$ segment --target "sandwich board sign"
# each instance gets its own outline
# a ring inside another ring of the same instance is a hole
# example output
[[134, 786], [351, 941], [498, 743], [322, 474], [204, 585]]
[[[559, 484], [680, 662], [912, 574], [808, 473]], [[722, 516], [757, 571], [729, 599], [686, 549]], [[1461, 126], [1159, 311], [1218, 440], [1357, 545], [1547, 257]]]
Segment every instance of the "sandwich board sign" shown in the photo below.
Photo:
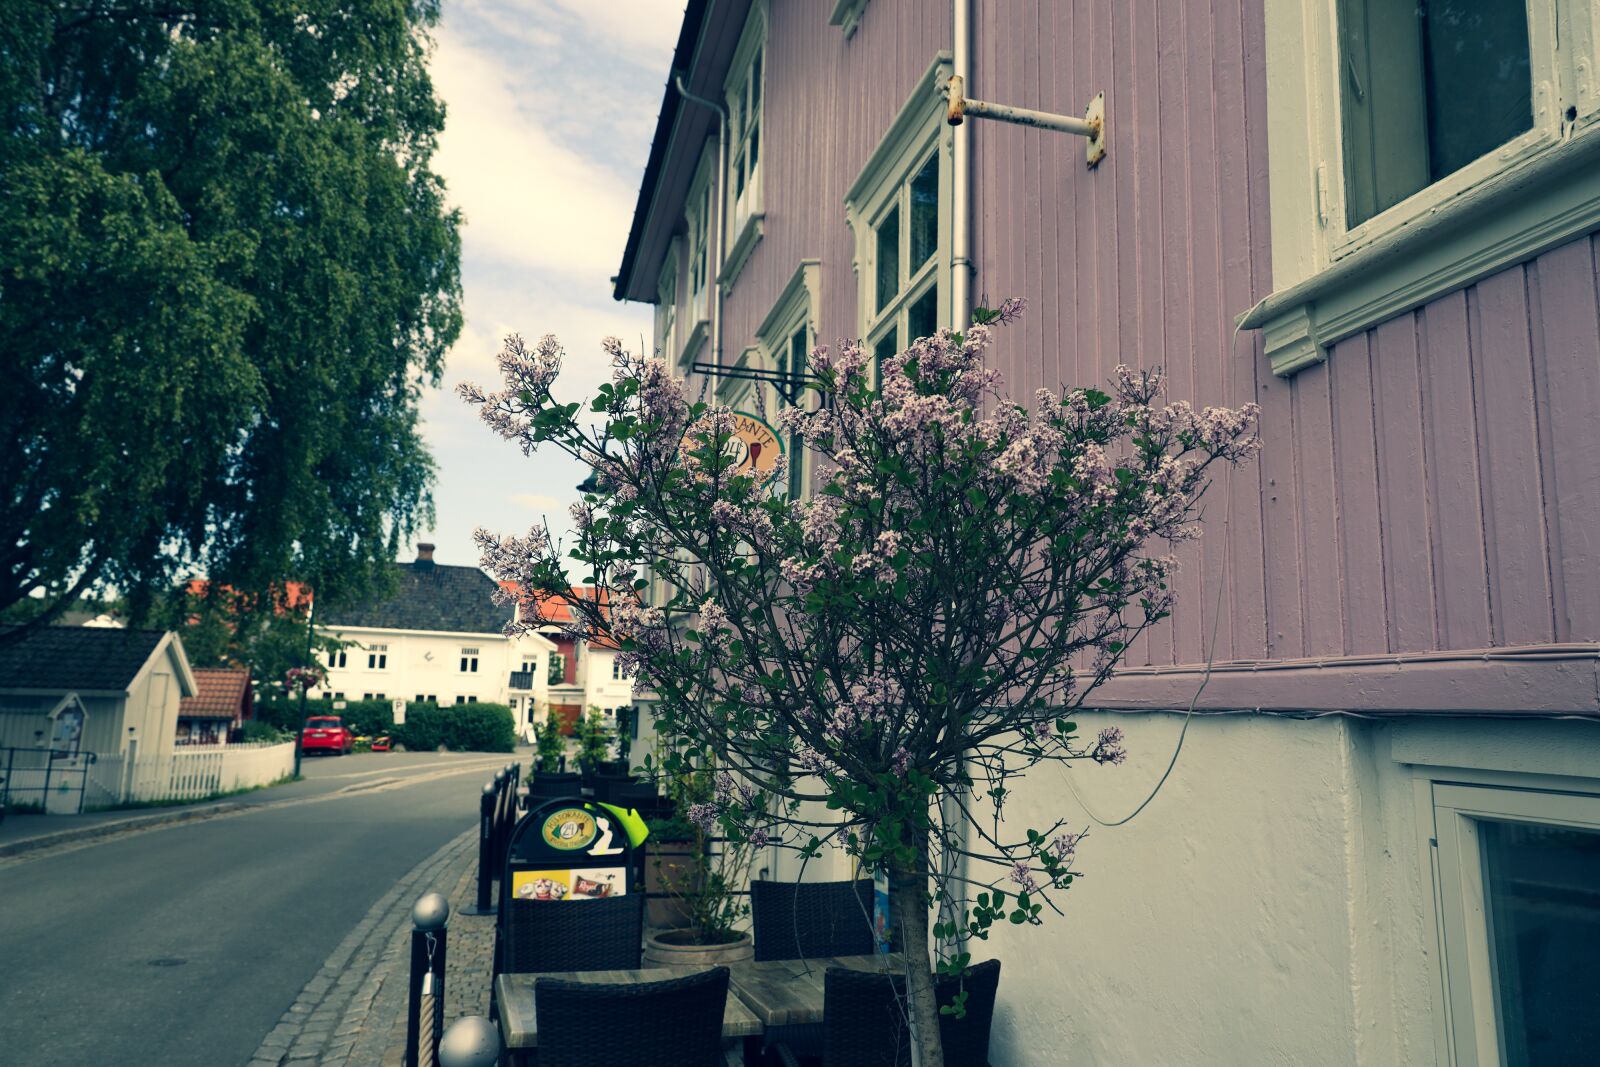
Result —
[[612, 898], [641, 892], [642, 853], [638, 850], [648, 832], [637, 813], [580, 798], [557, 798], [538, 803], [517, 824], [507, 851], [507, 899], [519, 901], [562, 902]]

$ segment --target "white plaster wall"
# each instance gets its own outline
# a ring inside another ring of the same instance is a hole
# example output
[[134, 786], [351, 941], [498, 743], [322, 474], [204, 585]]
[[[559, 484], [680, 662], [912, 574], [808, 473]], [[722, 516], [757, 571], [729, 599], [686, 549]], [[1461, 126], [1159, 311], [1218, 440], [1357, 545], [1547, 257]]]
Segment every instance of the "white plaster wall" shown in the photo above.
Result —
[[[344, 640], [359, 642], [346, 648], [347, 667], [330, 669], [328, 679], [318, 693], [344, 692], [346, 699], [357, 700], [365, 693], [383, 693], [387, 699], [402, 698], [412, 702], [418, 694], [438, 696], [441, 705], [454, 704], [457, 696], [475, 696], [479, 702], [504, 703], [509, 695], [509, 675], [521, 662], [511, 641], [501, 635], [428, 633], [372, 630], [347, 627], [329, 631]], [[387, 669], [367, 669], [368, 646], [387, 644]], [[459, 668], [462, 648], [478, 648], [478, 671], [464, 674]]]
[[1061, 817], [1090, 832], [1079, 848], [1080, 879], [1060, 898], [1065, 914], [1039, 926], [1007, 927], [973, 948], [975, 958], [1001, 957], [1003, 969], [991, 1060], [997, 1067], [1168, 1064], [1392, 1065], [1433, 1063], [1431, 930], [1426, 930], [1410, 770], [1390, 759], [1386, 725], [1348, 719], [1295, 720], [1257, 716], [1195, 717], [1180, 759], [1161, 793], [1134, 821], [1120, 828], [1097, 827], [1066, 786], [1068, 774], [1089, 807], [1106, 822], [1126, 816], [1149, 791], [1173, 752], [1183, 717], [1080, 715], [1079, 729], [1089, 736], [1112, 721], [1124, 728], [1130, 756], [1120, 768], [1079, 762], [1071, 770], [1040, 766], [1017, 785], [1006, 823], [1016, 833]]
[[618, 679], [612, 677], [613, 666], [618, 654], [615, 650], [584, 645], [579, 655], [578, 677], [585, 690], [584, 708], [599, 707], [608, 711], [630, 705], [633, 700], [633, 680], [631, 676]]

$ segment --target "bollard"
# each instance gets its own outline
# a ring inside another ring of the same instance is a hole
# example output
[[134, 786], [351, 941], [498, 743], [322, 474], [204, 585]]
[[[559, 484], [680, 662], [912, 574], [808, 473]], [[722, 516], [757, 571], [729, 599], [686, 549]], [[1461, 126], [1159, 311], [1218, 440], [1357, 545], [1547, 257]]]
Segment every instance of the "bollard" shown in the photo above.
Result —
[[508, 771], [502, 770], [495, 774], [495, 782], [497, 789], [494, 818], [494, 831], [492, 837], [492, 878], [498, 882], [503, 875], [505, 851], [508, 836], [507, 815], [507, 803], [510, 781]]
[[405, 1067], [433, 1067], [437, 1062], [444, 1016], [444, 988], [446, 957], [447, 927], [450, 909], [447, 899], [441, 893], [429, 892], [418, 899], [412, 910], [413, 924], [405, 1054]]
[[492, 862], [494, 807], [497, 794], [495, 782], [485, 782], [480, 799], [480, 828], [477, 897], [475, 905], [462, 909], [463, 914], [476, 915], [493, 914], [495, 910], [492, 905]]
[[452, 1023], [439, 1045], [439, 1067], [496, 1067], [501, 1051], [501, 1041], [497, 1028], [483, 1016], [465, 1016]]

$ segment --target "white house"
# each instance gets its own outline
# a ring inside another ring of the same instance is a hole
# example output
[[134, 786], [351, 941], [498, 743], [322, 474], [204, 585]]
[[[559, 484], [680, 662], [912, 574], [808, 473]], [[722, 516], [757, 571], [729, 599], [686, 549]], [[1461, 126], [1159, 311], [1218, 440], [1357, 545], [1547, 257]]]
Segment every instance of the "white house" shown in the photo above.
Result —
[[[638, 739], [638, 718], [634, 713], [634, 677], [623, 671], [617, 648], [605, 639], [577, 640], [564, 631], [573, 624], [570, 604], [557, 598], [523, 599], [520, 607], [525, 616], [534, 611], [545, 625], [547, 639], [553, 643], [546, 663], [549, 708], [565, 722], [569, 731], [573, 722], [592, 708], [601, 710], [613, 726], [627, 730], [630, 741]], [[571, 595], [576, 598], [593, 598], [593, 587], [574, 587]]]
[[502, 630], [512, 617], [513, 606], [495, 604], [496, 583], [478, 568], [436, 564], [433, 544], [422, 543], [415, 562], [395, 565], [396, 590], [385, 598], [319, 613], [316, 620], [318, 631], [350, 644], [325, 658], [329, 676], [316, 694], [327, 700], [394, 699], [452, 705], [499, 703], [510, 705], [524, 735], [531, 733], [532, 711], [548, 699], [548, 660], [556, 645], [537, 633], [508, 638]]
[[[177, 634], [155, 630], [73, 626], [47, 626], [0, 645], [0, 748], [15, 750], [7, 753], [10, 779], [4, 786], [13, 804], [48, 798], [49, 811], [78, 809], [88, 767], [97, 761], [113, 767], [118, 759], [172, 752], [182, 699], [194, 696], [198, 688]], [[90, 803], [113, 798], [90, 797]]]

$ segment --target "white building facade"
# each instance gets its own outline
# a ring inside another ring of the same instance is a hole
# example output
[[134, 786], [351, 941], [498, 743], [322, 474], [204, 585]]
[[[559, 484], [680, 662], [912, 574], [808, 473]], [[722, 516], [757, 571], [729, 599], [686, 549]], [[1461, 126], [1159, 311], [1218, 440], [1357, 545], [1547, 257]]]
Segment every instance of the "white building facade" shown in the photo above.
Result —
[[510, 638], [502, 631], [512, 615], [512, 606], [495, 604], [496, 583], [477, 568], [435, 564], [432, 544], [421, 544], [415, 562], [396, 565], [397, 589], [384, 599], [329, 612], [317, 620], [317, 630], [348, 645], [324, 657], [328, 674], [316, 694], [327, 700], [404, 700], [410, 703], [435, 703], [445, 706], [500, 702], [512, 708], [521, 732], [527, 735], [533, 709], [548, 702], [548, 672], [526, 667], [546, 664], [555, 644], [535, 633]]

